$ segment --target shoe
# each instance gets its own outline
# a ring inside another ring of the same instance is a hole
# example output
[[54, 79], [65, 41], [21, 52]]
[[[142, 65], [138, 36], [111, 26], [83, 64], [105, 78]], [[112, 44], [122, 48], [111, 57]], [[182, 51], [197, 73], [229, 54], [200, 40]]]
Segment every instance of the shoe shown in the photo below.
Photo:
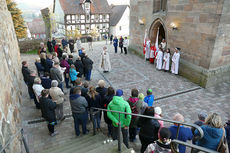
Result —
[[50, 134], [51, 138], [52, 137], [58, 134], [60, 134], [56, 131]]

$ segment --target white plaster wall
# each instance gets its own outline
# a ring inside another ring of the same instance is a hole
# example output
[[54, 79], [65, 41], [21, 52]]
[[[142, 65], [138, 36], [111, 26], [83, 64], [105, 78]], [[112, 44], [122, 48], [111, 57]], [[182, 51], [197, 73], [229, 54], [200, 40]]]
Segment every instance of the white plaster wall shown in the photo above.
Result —
[[[127, 7], [123, 15], [117, 25], [112, 27], [112, 25], [110, 29], [111, 34], [113, 34], [113, 35], [118, 37], [123, 36], [129, 36], [129, 31], [130, 15], [130, 9], [131, 8]], [[121, 26], [121, 31], [120, 29]]]

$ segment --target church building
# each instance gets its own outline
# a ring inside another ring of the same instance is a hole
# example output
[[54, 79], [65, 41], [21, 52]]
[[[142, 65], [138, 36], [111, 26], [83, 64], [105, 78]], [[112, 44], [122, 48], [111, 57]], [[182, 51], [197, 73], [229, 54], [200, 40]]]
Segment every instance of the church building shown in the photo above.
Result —
[[143, 54], [143, 44], [146, 28], [147, 30], [147, 35], [152, 42], [155, 43], [158, 29], [159, 29], [159, 44], [164, 37], [167, 43], [167, 48], [171, 48], [171, 55], [173, 54], [175, 46], [181, 48], [179, 75], [183, 76], [203, 87], [208, 87], [230, 79], [230, 10], [229, 12], [230, 4], [230, 0], [130, 0], [130, 44], [129, 49], [134, 51], [138, 54]]

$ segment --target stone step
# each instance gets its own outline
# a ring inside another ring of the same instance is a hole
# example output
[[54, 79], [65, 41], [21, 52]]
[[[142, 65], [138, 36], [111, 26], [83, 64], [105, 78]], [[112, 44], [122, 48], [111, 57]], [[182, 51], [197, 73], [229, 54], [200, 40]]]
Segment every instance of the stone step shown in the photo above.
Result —
[[100, 135], [91, 139], [87, 142], [84, 143], [77, 147], [73, 146], [75, 147], [69, 148], [69, 149], [64, 151], [63, 153], [84, 153], [94, 149], [98, 147], [103, 145], [103, 141], [107, 140], [106, 139], [106, 137], [105, 136], [101, 136], [101, 133]]
[[132, 153], [130, 152], [134, 150], [131, 148], [132, 149], [127, 149], [121, 152], [124, 153]]
[[[96, 148], [85, 153], [118, 153], [118, 143], [117, 141], [113, 141], [113, 142], [107, 144], [103, 144], [100, 146], [99, 146]], [[126, 146], [123, 144], [122, 143], [121, 148], [122, 152], [127, 150]]]
[[74, 147], [78, 147], [85, 143], [90, 142], [88, 141], [93, 140], [99, 138], [99, 139], [101, 138], [106, 139], [106, 137], [104, 135], [100, 134], [93, 136], [92, 134], [88, 134], [88, 135], [81, 136], [76, 138], [72, 140], [67, 142], [60, 145], [53, 146], [53, 147], [49, 149], [42, 152], [43, 153], [60, 153], [62, 151], [68, 150], [70, 148]]

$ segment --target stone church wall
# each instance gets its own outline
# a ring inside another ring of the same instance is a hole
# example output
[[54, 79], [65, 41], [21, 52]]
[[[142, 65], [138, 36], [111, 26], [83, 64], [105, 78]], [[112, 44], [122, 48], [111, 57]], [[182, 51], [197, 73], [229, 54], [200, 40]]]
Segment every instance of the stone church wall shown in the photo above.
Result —
[[[5, 143], [9, 140], [10, 136], [14, 135], [18, 131], [21, 126], [20, 115], [19, 109], [21, 101], [21, 95], [20, 91], [22, 78], [21, 73], [21, 63], [19, 50], [18, 45], [12, 21], [11, 15], [7, 8], [5, 0], [0, 0], [0, 45], [0, 75], [1, 73], [0, 84], [1, 89], [0, 92], [0, 144], [1, 144], [0, 148], [5, 145]], [[6, 150], [7, 153], [17, 153], [21, 152], [21, 142], [17, 137]]]
[[[153, 23], [156, 19], [160, 19], [164, 25], [166, 34], [166, 39], [168, 43], [168, 47], [172, 49], [179, 46], [182, 50], [180, 64], [180, 75], [184, 76], [196, 83], [202, 86], [207, 87], [226, 80], [230, 80], [229, 76], [230, 72], [230, 43], [229, 35], [230, 31], [229, 7], [229, 1], [227, 0], [168, 0], [167, 7], [167, 11], [162, 12], [153, 13], [153, 0], [132, 0], [130, 6], [131, 13], [130, 14], [130, 49], [135, 50], [138, 54], [142, 54], [143, 47], [142, 47], [145, 29], [150, 30]], [[170, 25], [172, 22], [176, 24], [179, 30], [173, 30]], [[144, 18], [146, 21], [145, 25], [140, 25], [139, 20]], [[174, 51], [170, 52], [173, 54]]]

